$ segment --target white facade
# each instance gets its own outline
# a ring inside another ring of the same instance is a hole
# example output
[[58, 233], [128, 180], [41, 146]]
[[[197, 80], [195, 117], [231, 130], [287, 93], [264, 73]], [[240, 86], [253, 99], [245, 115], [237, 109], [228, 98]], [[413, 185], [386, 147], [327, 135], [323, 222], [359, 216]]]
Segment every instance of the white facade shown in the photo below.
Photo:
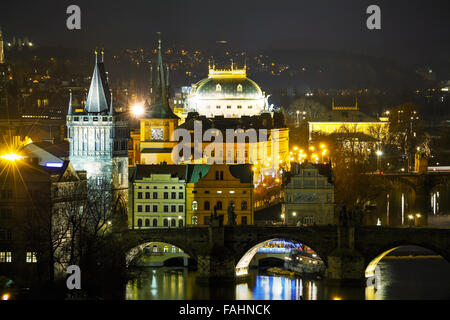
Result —
[[188, 111], [194, 111], [207, 117], [223, 116], [227, 118], [238, 118], [244, 116], [248, 116], [259, 115], [266, 107], [266, 99], [264, 93], [256, 83], [250, 79], [246, 77], [245, 69], [218, 70], [210, 68], [208, 78], [204, 79], [193, 85], [191, 93], [187, 100], [187, 105]]

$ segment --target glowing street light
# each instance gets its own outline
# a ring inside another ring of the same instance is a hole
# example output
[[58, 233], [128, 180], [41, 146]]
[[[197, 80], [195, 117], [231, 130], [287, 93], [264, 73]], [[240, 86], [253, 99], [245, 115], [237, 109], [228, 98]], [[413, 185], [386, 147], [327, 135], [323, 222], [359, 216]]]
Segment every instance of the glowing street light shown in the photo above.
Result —
[[141, 117], [145, 113], [145, 109], [143, 105], [144, 104], [139, 103], [135, 103], [131, 108], [131, 113], [137, 118]]

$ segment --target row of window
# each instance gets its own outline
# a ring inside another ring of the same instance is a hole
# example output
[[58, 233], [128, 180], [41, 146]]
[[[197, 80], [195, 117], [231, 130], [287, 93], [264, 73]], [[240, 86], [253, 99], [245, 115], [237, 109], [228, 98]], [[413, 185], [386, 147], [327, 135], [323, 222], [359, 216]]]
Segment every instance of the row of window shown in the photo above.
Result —
[[[232, 109], [232, 106], [231, 105], [227, 105], [226, 108], [227, 109]], [[237, 109], [242, 109], [242, 106], [241, 105], [237, 105]], [[217, 109], [221, 109], [221, 105], [217, 105], [216, 108]], [[247, 106], [247, 109], [252, 109], [252, 105], [248, 105], [250, 106]], [[207, 107], [206, 105], [206, 109], [210, 109], [210, 108], [209, 104]]]
[[[242, 92], [243, 90], [243, 88], [241, 84], [238, 84], [236, 87], [236, 91], [238, 92]], [[217, 84], [216, 87], [216, 91], [222, 91], [222, 86], [219, 84]]]
[[[137, 189], [143, 189], [142, 186], [137, 186]], [[157, 186], [153, 186], [153, 189], [158, 189], [158, 187]], [[146, 186], [145, 190], [146, 189], [150, 189], [150, 186]], [[172, 186], [171, 189], [176, 189], [176, 187], [174, 186]], [[168, 189], [168, 186], [164, 186], [164, 189]], [[179, 189], [183, 189], [183, 186], [179, 186]]]
[[[9, 251], [3, 251], [1, 252], [0, 253], [0, 263], [11, 263], [12, 261], [12, 253]], [[26, 262], [29, 263], [37, 263], [37, 257], [36, 252], [26, 252]]]
[[[137, 212], [141, 213], [144, 212], [143, 210], [145, 209], [145, 212], [158, 212], [158, 205], [151, 205], [153, 206], [147, 205], [139, 205], [141, 204], [137, 205]], [[171, 205], [170, 208], [170, 212], [174, 213], [177, 212], [177, 206], [175, 205]], [[184, 211], [184, 206], [182, 205], [178, 205], [178, 211], [179, 213], [183, 213]], [[164, 205], [163, 208], [163, 212], [169, 213], [169, 205]], [[149, 210], [152, 209], [152, 211]]]
[[[218, 190], [216, 191], [218, 194], [222, 194], [223, 192], [222, 190]], [[205, 190], [204, 193], [206, 194], [210, 194], [210, 190]], [[229, 190], [230, 195], [231, 194], [233, 194], [236, 192], [233, 190]], [[193, 194], [197, 194], [197, 190], [193, 190], [192, 192]], [[245, 194], [246, 194], [246, 190], [243, 190], [242, 193]]]
[[[208, 201], [204, 201], [203, 206], [203, 210], [211, 210], [211, 203]], [[221, 200], [218, 200], [215, 205], [217, 210], [222, 210], [223, 208], [223, 204]], [[246, 210], [248, 209], [248, 205], [247, 201], [242, 201], [240, 206], [241, 210]], [[194, 211], [198, 210], [198, 202], [194, 200], [193, 202], [192, 200], [192, 210]], [[235, 205], [234, 201], [230, 201], [229, 204], [234, 206]]]
[[[152, 198], [151, 197], [151, 193], [149, 192], [138, 192], [137, 195], [137, 199], [143, 199], [144, 194], [146, 199], [158, 199], [158, 192], [153, 192]], [[175, 192], [171, 192], [170, 197], [170, 199], [177, 199], [177, 193]], [[169, 192], [164, 192], [163, 195], [163, 199], [169, 199]], [[184, 199], [184, 194], [183, 192], [179, 192], [178, 195], [178, 199]]]
[[[143, 219], [139, 218], [138, 220], [137, 218], [137, 226], [138, 228], [147, 227], [161, 227], [158, 223], [158, 219], [156, 218], [149, 218]], [[164, 218], [162, 227], [171, 227], [175, 227], [177, 226], [177, 222], [175, 218], [171, 219], [167, 218]], [[184, 223], [183, 219], [178, 219], [178, 227], [183, 227]]]

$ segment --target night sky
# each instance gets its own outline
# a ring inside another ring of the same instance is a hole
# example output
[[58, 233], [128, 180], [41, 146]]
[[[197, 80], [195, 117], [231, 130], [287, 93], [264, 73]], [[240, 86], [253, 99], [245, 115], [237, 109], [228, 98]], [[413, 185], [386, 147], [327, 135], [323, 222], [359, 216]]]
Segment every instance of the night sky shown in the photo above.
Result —
[[[39, 45], [62, 45], [68, 47], [92, 48], [96, 46], [119, 49], [155, 46], [155, 31], [162, 31], [164, 40], [169, 44], [178, 44], [201, 50], [215, 46], [216, 40], [226, 40], [233, 49], [267, 50], [304, 49], [342, 51], [386, 57], [398, 61], [414, 63], [449, 63], [450, 0], [391, 0], [387, 1], [345, 0], [237, 0], [209, 1], [199, 0], [140, 0], [109, 0], [51, 0], [28, 1], [20, 0], [1, 0], [0, 23], [7, 37], [12, 34], [18, 37], [27, 36]], [[66, 29], [66, 7], [71, 4], [80, 5], [82, 14], [82, 31], [70, 31]], [[366, 9], [371, 3], [381, 6], [382, 20], [382, 30], [371, 31], [366, 28]]]

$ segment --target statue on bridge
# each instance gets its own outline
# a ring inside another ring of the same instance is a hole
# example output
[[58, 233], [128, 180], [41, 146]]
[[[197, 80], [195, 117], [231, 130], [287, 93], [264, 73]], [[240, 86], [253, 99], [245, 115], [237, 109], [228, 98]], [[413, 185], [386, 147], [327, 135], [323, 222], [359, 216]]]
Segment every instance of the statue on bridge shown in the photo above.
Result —
[[227, 225], [232, 225], [232, 226], [236, 225], [236, 215], [234, 211], [234, 204], [232, 203], [230, 203], [228, 207], [227, 214], [228, 212], [228, 221]]
[[361, 208], [357, 208], [351, 211], [347, 210], [345, 205], [344, 205], [339, 213], [338, 220], [338, 224], [341, 226], [354, 226], [361, 225], [362, 221], [363, 213]]

